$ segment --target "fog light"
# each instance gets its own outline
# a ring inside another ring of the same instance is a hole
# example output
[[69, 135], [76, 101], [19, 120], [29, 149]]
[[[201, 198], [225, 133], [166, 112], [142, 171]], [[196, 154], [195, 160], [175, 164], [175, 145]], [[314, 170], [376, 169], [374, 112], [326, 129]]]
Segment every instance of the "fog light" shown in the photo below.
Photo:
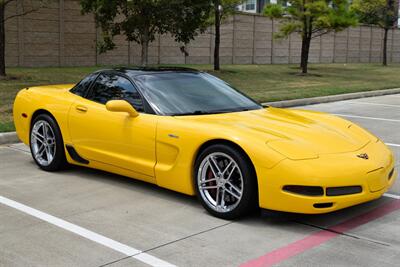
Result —
[[330, 187], [326, 189], [326, 195], [329, 196], [335, 196], [348, 195], [360, 193], [362, 192], [362, 187], [360, 186], [346, 186], [344, 187]]
[[314, 186], [310, 186], [290, 185], [285, 185], [283, 188], [284, 191], [296, 194], [308, 196], [323, 196], [324, 192], [323, 188], [322, 187]]

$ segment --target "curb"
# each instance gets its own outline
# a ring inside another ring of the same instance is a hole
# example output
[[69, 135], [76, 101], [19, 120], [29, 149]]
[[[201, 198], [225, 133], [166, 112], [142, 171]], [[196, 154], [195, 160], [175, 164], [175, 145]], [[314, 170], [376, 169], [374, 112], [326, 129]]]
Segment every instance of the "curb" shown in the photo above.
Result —
[[271, 102], [262, 103], [263, 106], [269, 106], [281, 108], [310, 105], [324, 103], [354, 99], [369, 97], [380, 96], [394, 94], [400, 94], [400, 88], [396, 88], [394, 89], [378, 90], [372, 91], [352, 93], [335, 95], [318, 97], [298, 99], [281, 101]]
[[0, 145], [7, 144], [17, 143], [20, 142], [20, 141], [16, 133], [17, 132], [7, 132], [5, 133], [0, 133]]

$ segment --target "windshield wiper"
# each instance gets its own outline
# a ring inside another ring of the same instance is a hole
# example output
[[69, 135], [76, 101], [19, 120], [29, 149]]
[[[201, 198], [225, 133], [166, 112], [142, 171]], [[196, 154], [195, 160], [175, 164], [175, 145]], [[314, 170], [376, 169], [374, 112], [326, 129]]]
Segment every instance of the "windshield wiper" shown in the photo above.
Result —
[[178, 116], [193, 115], [201, 115], [208, 114], [212, 114], [215, 112], [210, 112], [199, 110], [195, 110], [197, 111], [182, 113], [177, 113], [172, 115], [174, 116]]
[[196, 115], [200, 115], [215, 114], [226, 113], [235, 112], [248, 111], [252, 109], [248, 108], [240, 108], [238, 109], [225, 109], [209, 111], [197, 110], [192, 112], [180, 113], [173, 114], [172, 116], [181, 116]]

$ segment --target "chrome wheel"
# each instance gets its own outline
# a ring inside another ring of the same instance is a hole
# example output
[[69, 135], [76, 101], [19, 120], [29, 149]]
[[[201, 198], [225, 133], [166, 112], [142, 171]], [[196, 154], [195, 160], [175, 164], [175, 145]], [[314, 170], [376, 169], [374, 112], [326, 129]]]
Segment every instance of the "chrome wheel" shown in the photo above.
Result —
[[39, 120], [35, 122], [32, 128], [31, 135], [31, 145], [32, 153], [37, 162], [42, 166], [46, 166], [50, 165], [55, 157], [56, 153], [56, 140], [54, 132], [52, 128], [48, 122], [44, 120]]
[[197, 177], [197, 184], [201, 197], [210, 208], [218, 212], [224, 213], [229, 212], [236, 208], [239, 204], [242, 198], [243, 192], [243, 178], [242, 173], [237, 163], [227, 154], [220, 152], [215, 152], [206, 156], [202, 161], [199, 166]]

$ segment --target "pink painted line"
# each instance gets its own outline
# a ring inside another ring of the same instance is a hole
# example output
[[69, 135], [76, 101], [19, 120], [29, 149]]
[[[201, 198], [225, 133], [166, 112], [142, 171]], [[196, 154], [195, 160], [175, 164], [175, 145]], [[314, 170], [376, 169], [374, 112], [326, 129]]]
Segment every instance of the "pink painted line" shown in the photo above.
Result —
[[400, 200], [396, 200], [384, 204], [373, 210], [357, 216], [346, 221], [329, 228], [330, 231], [324, 230], [318, 231], [304, 238], [272, 251], [258, 258], [242, 264], [241, 267], [264, 267], [271, 266], [313, 248], [334, 238], [340, 234], [355, 228], [400, 209]]

